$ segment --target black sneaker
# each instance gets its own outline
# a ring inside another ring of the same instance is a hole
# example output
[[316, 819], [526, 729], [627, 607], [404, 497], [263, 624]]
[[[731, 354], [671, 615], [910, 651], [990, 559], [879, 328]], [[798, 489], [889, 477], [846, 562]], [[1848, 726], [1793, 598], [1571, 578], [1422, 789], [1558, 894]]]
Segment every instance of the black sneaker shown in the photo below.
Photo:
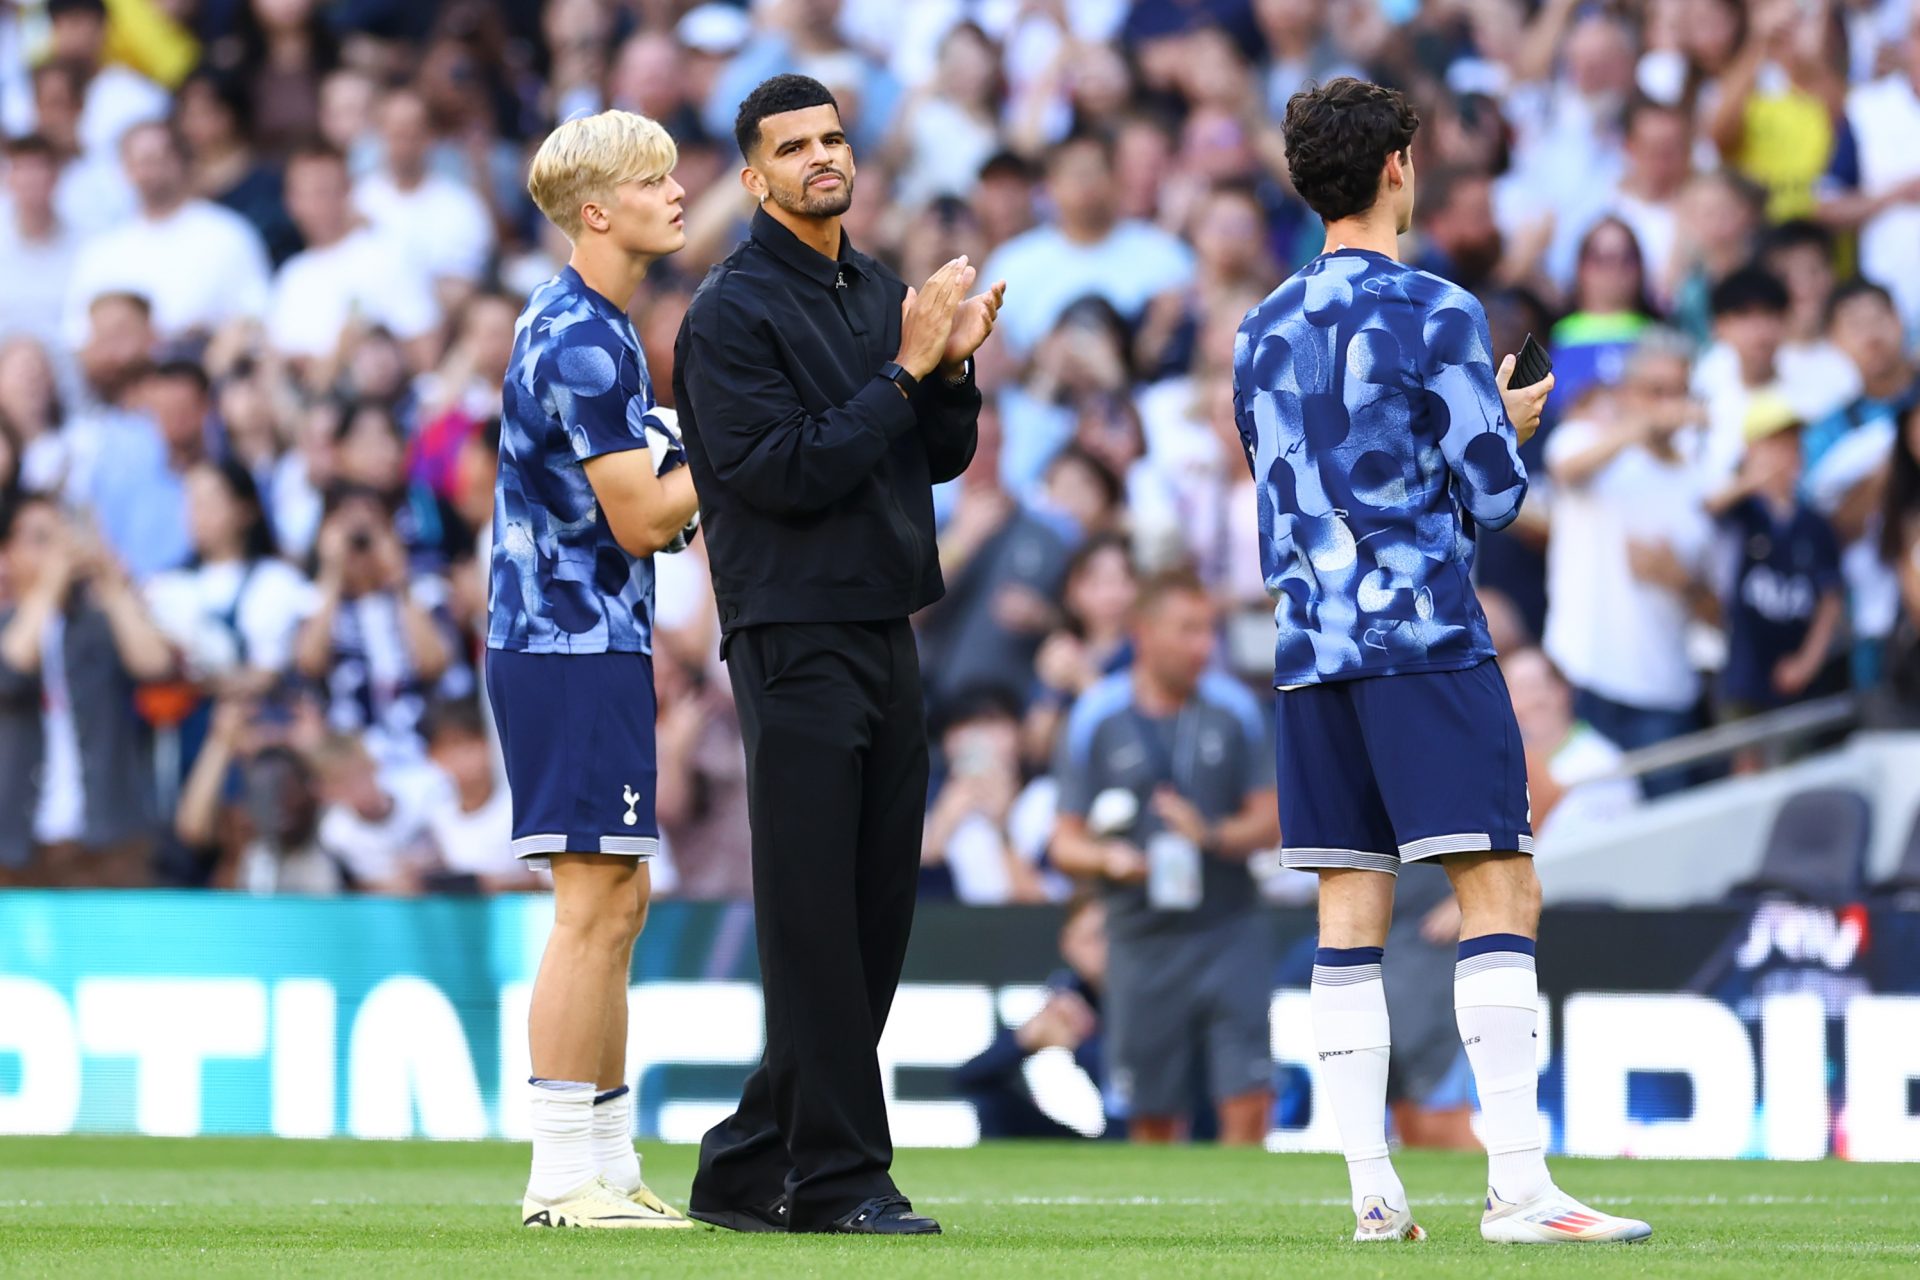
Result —
[[927, 1216], [914, 1212], [908, 1198], [897, 1193], [868, 1200], [828, 1229], [832, 1233], [850, 1234], [941, 1235], [941, 1228], [937, 1221]]
[[701, 1222], [730, 1231], [751, 1233], [788, 1232], [788, 1208], [786, 1196], [782, 1194], [765, 1206], [754, 1208], [711, 1209], [690, 1206], [687, 1216]]

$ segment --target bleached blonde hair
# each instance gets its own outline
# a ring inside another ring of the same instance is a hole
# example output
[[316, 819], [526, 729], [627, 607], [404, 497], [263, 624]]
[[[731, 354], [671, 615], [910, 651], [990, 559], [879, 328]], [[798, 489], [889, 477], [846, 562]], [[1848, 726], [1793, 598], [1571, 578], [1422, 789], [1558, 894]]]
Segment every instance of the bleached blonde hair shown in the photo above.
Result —
[[616, 187], [625, 182], [648, 181], [669, 174], [677, 162], [677, 146], [660, 123], [632, 111], [610, 110], [562, 122], [542, 143], [530, 164], [527, 189], [540, 210], [572, 241], [582, 234], [581, 206], [589, 200], [612, 200]]

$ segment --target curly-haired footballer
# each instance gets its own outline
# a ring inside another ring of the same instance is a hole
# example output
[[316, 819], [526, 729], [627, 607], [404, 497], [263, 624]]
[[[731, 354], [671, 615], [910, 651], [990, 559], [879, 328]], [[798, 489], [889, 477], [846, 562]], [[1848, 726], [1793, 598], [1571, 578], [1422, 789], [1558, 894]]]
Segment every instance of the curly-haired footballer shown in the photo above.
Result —
[[1410, 147], [1419, 118], [1399, 92], [1347, 77], [1293, 96], [1283, 122], [1293, 185], [1327, 225], [1326, 249], [1248, 315], [1236, 336], [1235, 415], [1259, 489], [1263, 574], [1276, 603], [1277, 762], [1284, 863], [1318, 873], [1320, 932], [1310, 996], [1321, 1083], [1336, 1118], [1349, 1168], [1357, 1241], [1422, 1240], [1388, 1153], [1384, 1123], [1390, 1028], [1380, 970], [1400, 865], [1437, 859], [1449, 876], [1463, 912], [1454, 990], [1457, 1021], [1478, 1086], [1491, 1175], [1480, 1232], [1490, 1242], [1549, 1243], [1646, 1238], [1647, 1224], [1596, 1212], [1556, 1189], [1547, 1171], [1537, 1110], [1535, 938], [1539, 911], [1524, 757], [1512, 707], [1472, 584], [1475, 526], [1498, 529], [1515, 519], [1528, 485], [1517, 447], [1535, 430], [1552, 379], [1511, 390], [1512, 355], [1495, 368], [1482, 304], [1464, 289], [1396, 261], [1397, 237], [1411, 226], [1416, 182]]

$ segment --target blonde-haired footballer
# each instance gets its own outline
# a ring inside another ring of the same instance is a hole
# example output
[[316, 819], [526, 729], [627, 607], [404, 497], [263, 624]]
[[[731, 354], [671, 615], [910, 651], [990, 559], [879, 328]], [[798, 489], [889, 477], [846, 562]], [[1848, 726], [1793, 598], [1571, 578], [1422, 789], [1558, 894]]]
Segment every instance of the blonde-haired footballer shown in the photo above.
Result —
[[690, 1226], [646, 1187], [634, 1146], [625, 1061], [628, 973], [649, 900], [648, 860], [657, 852], [652, 634], [655, 552], [683, 548], [697, 506], [671, 411], [656, 409], [645, 360], [625, 308], [651, 263], [683, 246], [682, 189], [671, 177], [678, 151], [660, 125], [636, 113], [611, 111], [562, 123], [540, 146], [527, 185], [540, 210], [573, 242], [568, 265], [533, 293], [517, 323], [513, 358], [505, 380], [491, 565], [486, 683], [500, 731], [512, 801], [515, 854], [553, 871], [555, 919], [532, 992], [530, 1023], [533, 1161], [523, 1207], [523, 1225], [619, 1228]]

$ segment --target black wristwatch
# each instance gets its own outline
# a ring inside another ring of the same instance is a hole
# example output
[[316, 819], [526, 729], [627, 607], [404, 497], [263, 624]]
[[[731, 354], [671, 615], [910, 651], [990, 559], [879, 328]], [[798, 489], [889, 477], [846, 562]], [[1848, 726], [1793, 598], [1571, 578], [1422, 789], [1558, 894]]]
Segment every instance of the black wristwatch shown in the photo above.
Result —
[[917, 388], [919, 380], [900, 364], [890, 360], [880, 368], [880, 375], [895, 384], [909, 399]]

